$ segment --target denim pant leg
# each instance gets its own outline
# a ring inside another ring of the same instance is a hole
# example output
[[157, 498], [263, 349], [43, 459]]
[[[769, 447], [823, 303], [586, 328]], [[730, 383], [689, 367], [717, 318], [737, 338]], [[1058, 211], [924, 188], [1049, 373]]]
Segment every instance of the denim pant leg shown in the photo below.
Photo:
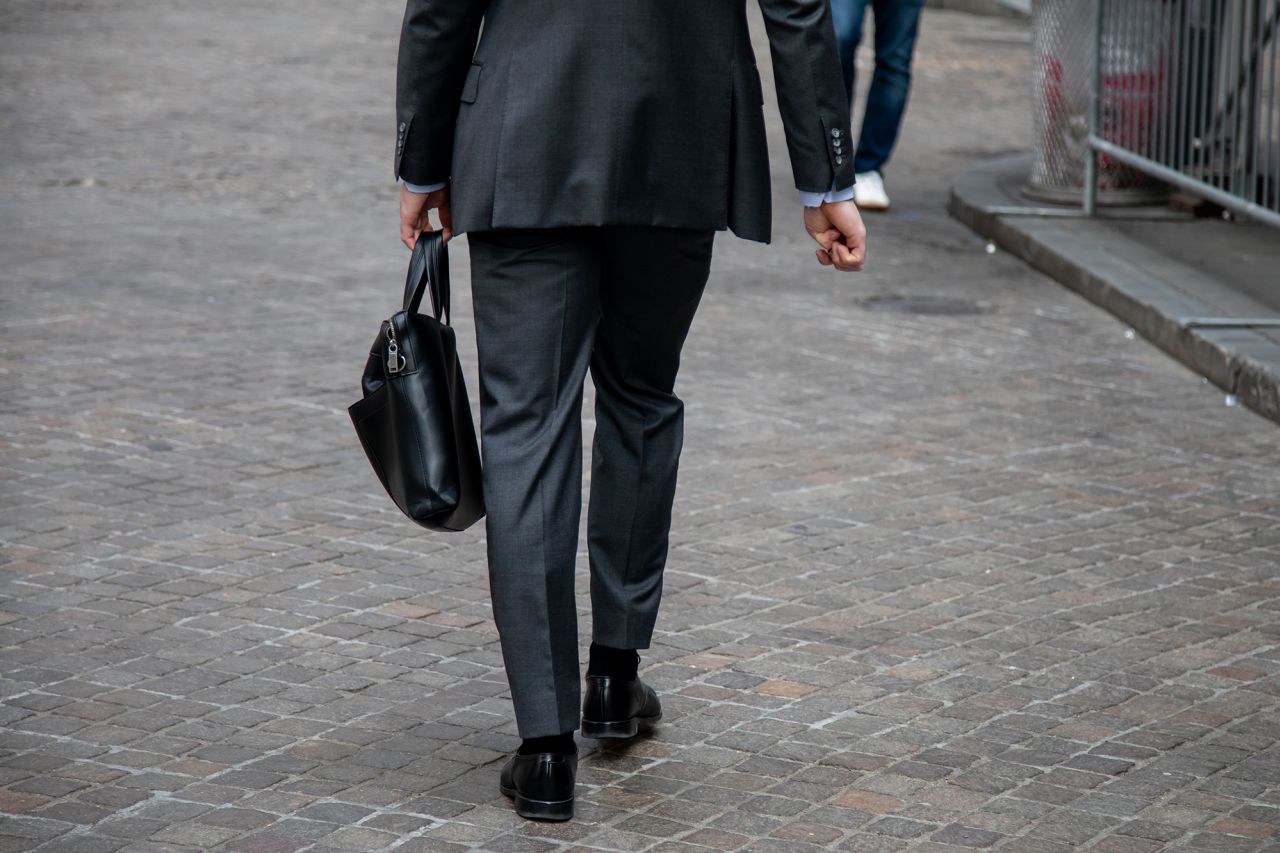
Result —
[[855, 76], [854, 62], [857, 49], [861, 41], [864, 21], [868, 0], [831, 0], [832, 17], [846, 90], [851, 102], [853, 97]]
[[871, 0], [874, 17], [875, 68], [867, 99], [855, 161], [855, 172], [880, 171], [889, 158], [896, 141], [909, 94], [912, 58], [924, 0]]

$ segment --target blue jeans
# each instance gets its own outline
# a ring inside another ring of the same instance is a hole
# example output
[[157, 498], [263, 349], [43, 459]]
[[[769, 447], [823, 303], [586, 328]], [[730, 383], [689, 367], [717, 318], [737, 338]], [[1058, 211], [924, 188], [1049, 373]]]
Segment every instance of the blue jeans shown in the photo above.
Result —
[[868, 95], [855, 161], [855, 172], [880, 171], [888, 160], [896, 142], [910, 87], [912, 57], [924, 0], [830, 0], [845, 85], [851, 101], [854, 93], [854, 58], [862, 37], [863, 20], [867, 6], [871, 5], [874, 17], [875, 68]]

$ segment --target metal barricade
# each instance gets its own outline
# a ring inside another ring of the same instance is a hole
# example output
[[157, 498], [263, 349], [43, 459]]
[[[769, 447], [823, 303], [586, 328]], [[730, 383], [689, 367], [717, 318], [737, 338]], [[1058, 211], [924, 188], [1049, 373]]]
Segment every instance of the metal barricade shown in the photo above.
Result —
[[[1092, 59], [1083, 206], [1091, 214], [1099, 201], [1100, 181], [1110, 164], [1119, 164], [1185, 190], [1236, 212], [1280, 228], [1280, 0], [1092, 0], [1089, 55]], [[1132, 60], [1116, 54], [1143, 44], [1149, 57], [1144, 72], [1117, 76], [1108, 70]]]
[[[1024, 194], [1049, 202], [1080, 205], [1084, 192], [1085, 174], [1090, 153], [1088, 145], [1093, 40], [1090, 0], [1035, 0], [1032, 9], [1032, 70], [1033, 133], [1032, 166]], [[1101, 108], [1102, 124], [1138, 125], [1148, 121], [1152, 105], [1143, 97], [1141, 81], [1148, 78], [1156, 61], [1159, 43], [1131, 28], [1122, 30], [1112, 27], [1101, 31], [1104, 46], [1101, 72], [1102, 88], [1109, 93]], [[1168, 194], [1165, 184], [1115, 160], [1103, 157], [1097, 164], [1097, 203], [1108, 205], [1136, 205], [1162, 203]], [[1162, 2], [1143, 3], [1154, 11], [1149, 29], [1157, 30]]]

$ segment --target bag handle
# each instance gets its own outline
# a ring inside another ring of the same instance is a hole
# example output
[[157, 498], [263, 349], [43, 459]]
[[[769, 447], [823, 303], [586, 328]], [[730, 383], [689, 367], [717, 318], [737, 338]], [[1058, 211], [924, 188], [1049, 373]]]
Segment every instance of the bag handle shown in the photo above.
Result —
[[403, 308], [408, 311], [417, 313], [425, 291], [429, 286], [434, 317], [446, 325], [450, 325], [450, 291], [448, 253], [441, 230], [421, 233], [413, 248], [405, 285]]

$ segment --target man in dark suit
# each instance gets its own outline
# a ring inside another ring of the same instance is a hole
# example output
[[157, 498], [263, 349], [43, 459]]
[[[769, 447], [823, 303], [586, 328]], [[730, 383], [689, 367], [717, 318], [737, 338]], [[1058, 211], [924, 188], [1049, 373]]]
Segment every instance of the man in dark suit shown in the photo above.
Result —
[[[493, 607], [522, 745], [502, 771], [501, 787], [524, 817], [559, 820], [571, 817], [577, 754], [573, 731], [596, 738], [629, 738], [662, 715], [657, 695], [637, 677], [638, 649], [649, 648], [659, 603], [683, 427], [683, 403], [673, 393], [680, 353], [708, 276], [714, 231], [729, 228], [741, 237], [768, 242], [771, 234], [770, 178], [760, 82], [748, 34], [745, 0], [407, 0], [398, 64], [396, 174], [401, 180], [401, 237], [411, 247], [436, 208], [445, 234], [468, 232], [478, 348], [488, 556]], [[849, 112], [827, 0], [761, 0], [792, 166], [819, 262], [848, 272], [862, 268], [864, 228], [851, 196], [854, 179]], [[581, 700], [574, 579], [581, 492], [581, 402], [588, 370], [597, 390], [588, 522], [593, 636], [585, 699]]]

